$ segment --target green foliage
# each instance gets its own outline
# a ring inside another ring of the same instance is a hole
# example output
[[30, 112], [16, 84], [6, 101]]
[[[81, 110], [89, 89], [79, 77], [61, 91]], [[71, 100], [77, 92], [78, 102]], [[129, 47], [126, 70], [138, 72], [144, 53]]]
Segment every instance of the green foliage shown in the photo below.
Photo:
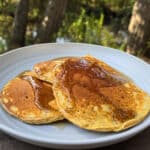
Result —
[[6, 41], [0, 37], [0, 54], [7, 50]]
[[125, 50], [126, 46], [126, 38], [118, 34], [119, 30], [126, 32], [127, 32], [128, 25], [132, 10], [132, 7], [135, 1], [136, 0], [114, 0], [82, 0], [83, 1], [77, 0], [71, 0], [70, 2], [61, 27], [58, 33], [54, 36], [54, 40], [57, 37], [63, 37], [75, 42], [81, 42], [98, 44], [110, 47], [116, 48], [121, 50]]
[[0, 53], [2, 53], [6, 51], [7, 49], [7, 44], [10, 39], [11, 35], [10, 37], [11, 34], [13, 21], [13, 18], [16, 6], [17, 0], [2, 0], [4, 1], [0, 1]]
[[13, 13], [14, 12], [16, 7], [15, 7], [17, 2], [19, 1], [17, 0], [1, 0], [0, 3], [0, 9], [5, 15], [7, 12], [11, 13], [9, 12]]
[[147, 48], [150, 48], [150, 38], [147, 43]]
[[[59, 30], [54, 36], [53, 41], [56, 41], [56, 37], [62, 37], [71, 41], [78, 42], [82, 42], [98, 44], [124, 50], [126, 46], [126, 42], [123, 37], [118, 34], [119, 30], [127, 31], [128, 24], [130, 17], [132, 9], [133, 4], [136, 0], [78, 0], [69, 0], [67, 8], [64, 19], [61, 26]], [[7, 42], [0, 41], [0, 52], [4, 52], [7, 48], [7, 43], [9, 43], [11, 36], [13, 21], [17, 3], [20, 1], [18, 0], [0, 0], [0, 38]], [[30, 7], [28, 15], [28, 25], [26, 35], [26, 43], [27, 45], [35, 43], [35, 36], [32, 35], [37, 31], [42, 19], [48, 2], [48, 0], [40, 1], [42, 0], [30, 0]]]
[[[125, 48], [126, 43], [124, 43], [123, 37], [119, 36], [120, 35], [115, 34], [108, 29], [110, 28], [105, 25], [104, 27], [104, 15], [102, 12], [99, 16], [99, 18], [98, 18], [93, 15], [90, 16], [86, 15], [86, 10], [82, 8], [81, 13], [76, 19], [71, 22], [73, 23], [68, 24], [68, 18], [70, 18], [67, 14], [63, 22], [63, 24], [58, 33], [56, 36], [57, 37], [63, 37], [75, 42], [83, 42], [88, 43], [99, 44], [105, 46], [107, 46], [124, 50]], [[119, 44], [118, 40], [118, 36], [119, 37], [121, 42]]]
[[117, 11], [123, 11], [123, 10], [128, 8], [132, 8], [133, 4], [134, 4], [135, 0], [102, 0], [105, 5], [110, 8], [112, 9], [110, 10]]
[[68, 29], [69, 38], [73, 40], [73, 41], [82, 42], [93, 43], [98, 44], [99, 42], [102, 25], [103, 25], [104, 16], [102, 13], [99, 19], [97, 19], [93, 16], [90, 17], [85, 15], [85, 10], [83, 9], [81, 13], [81, 14], [77, 20], [72, 23]]
[[28, 15], [30, 18], [31, 19], [37, 18], [39, 14], [40, 13], [38, 8], [33, 8], [29, 13], [29, 15]]

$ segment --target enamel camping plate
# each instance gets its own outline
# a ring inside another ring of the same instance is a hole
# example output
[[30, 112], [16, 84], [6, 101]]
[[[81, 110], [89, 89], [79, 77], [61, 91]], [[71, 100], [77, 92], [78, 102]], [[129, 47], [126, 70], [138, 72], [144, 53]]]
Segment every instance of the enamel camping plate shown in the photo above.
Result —
[[[94, 56], [102, 60], [111, 66], [115, 68], [130, 77], [137, 85], [150, 94], [150, 65], [139, 59], [135, 57], [125, 53], [118, 50], [100, 46], [88, 44], [74, 43], [65, 43], [61, 44], [53, 43], [49, 43], [45, 44], [41, 44], [25, 47], [20, 48], [0, 55], [0, 89], [12, 78], [22, 71], [32, 69], [33, 65], [38, 62], [65, 56], [83, 56], [89, 54]], [[150, 126], [150, 115], [141, 123], [127, 130], [121, 132], [115, 133], [110, 133], [94, 132], [81, 129], [77, 127], [66, 121], [63, 121], [51, 124], [43, 125], [32, 125], [26, 124], [16, 119], [8, 114], [0, 107], [0, 130], [20, 140], [33, 144], [51, 148], [75, 149], [88, 148], [100, 147], [120, 142], [129, 138], [140, 132], [146, 128]]]

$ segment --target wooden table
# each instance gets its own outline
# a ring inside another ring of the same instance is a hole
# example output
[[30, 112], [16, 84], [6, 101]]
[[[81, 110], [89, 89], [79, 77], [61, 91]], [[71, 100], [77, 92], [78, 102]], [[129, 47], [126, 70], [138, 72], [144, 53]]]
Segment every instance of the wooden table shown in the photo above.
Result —
[[[121, 143], [106, 147], [102, 148], [98, 148], [97, 150], [150, 150], [150, 128], [147, 129], [134, 137], [128, 140]], [[4, 133], [0, 131], [0, 150], [46, 150], [46, 148], [44, 148], [36, 146], [26, 143], [19, 141], [13, 138], [12, 138]]]

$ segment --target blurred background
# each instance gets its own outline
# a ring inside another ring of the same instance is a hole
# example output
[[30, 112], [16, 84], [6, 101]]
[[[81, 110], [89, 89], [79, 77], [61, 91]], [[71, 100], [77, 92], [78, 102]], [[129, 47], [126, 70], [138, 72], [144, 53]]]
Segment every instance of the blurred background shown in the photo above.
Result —
[[114, 48], [127, 52], [142, 58], [148, 62], [150, 58], [150, 0], [0, 0], [0, 54], [13, 49], [24, 46], [38, 43], [55, 42], [80, 42], [96, 44]]

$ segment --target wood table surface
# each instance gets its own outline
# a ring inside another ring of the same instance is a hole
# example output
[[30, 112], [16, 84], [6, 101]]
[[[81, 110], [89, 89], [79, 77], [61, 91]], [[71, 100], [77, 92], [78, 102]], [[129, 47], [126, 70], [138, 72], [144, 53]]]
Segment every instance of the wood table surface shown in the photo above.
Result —
[[[150, 128], [147, 128], [147, 129], [130, 139], [126, 141], [122, 142], [118, 144], [113, 145], [101, 148], [97, 148], [96, 150], [150, 150]], [[20, 141], [17, 140], [13, 138], [8, 135], [7, 135], [1, 131], [0, 132], [0, 150], [46, 150], [46, 148], [41, 148], [43, 147], [36, 146]]]

